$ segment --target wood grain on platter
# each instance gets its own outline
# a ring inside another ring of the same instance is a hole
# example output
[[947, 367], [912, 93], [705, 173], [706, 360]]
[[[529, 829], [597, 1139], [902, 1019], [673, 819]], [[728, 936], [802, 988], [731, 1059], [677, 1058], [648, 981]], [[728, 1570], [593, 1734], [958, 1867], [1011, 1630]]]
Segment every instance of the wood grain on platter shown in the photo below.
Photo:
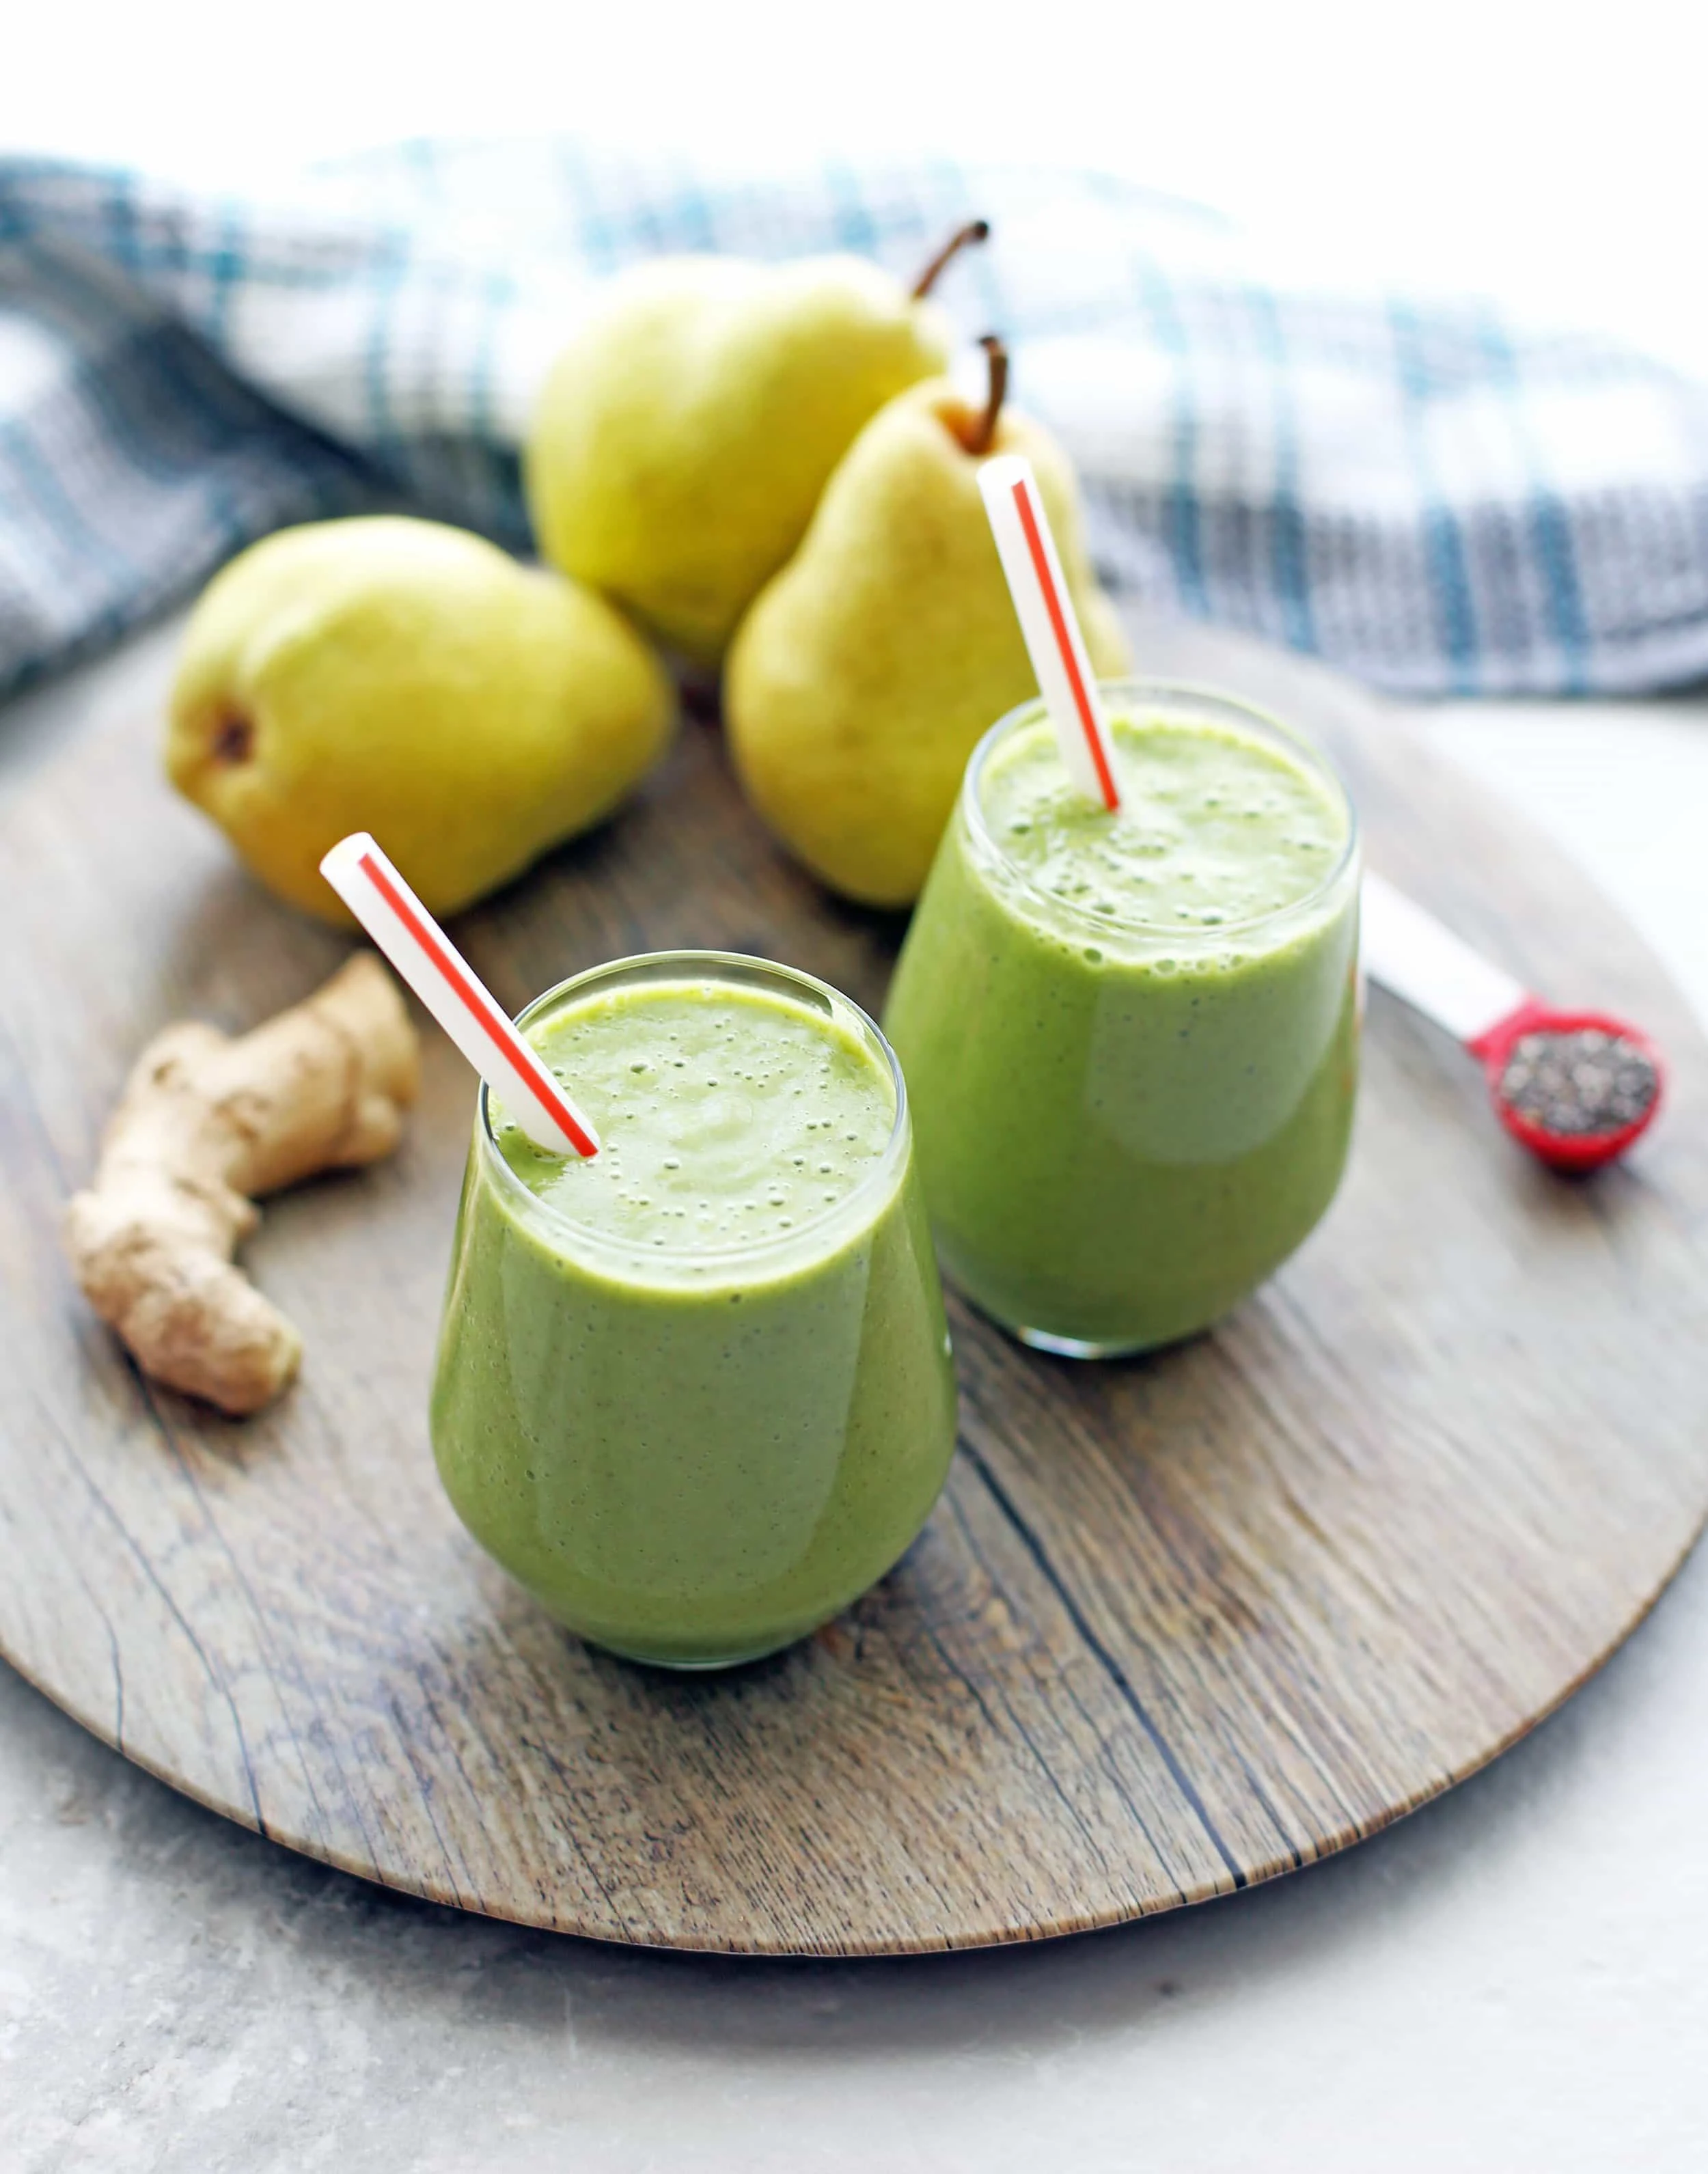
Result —
[[[304, 1376], [269, 1414], [236, 1425], [143, 1383], [79, 1304], [57, 1250], [57, 1222], [133, 1054], [156, 1026], [186, 1014], [243, 1028], [304, 994], [348, 948], [252, 888], [214, 833], [158, 780], [155, 717], [142, 713], [35, 781], [0, 830], [9, 907], [0, 937], [0, 1652], [91, 1729], [197, 1798], [299, 1849], [398, 1888], [502, 1917], [619, 1940], [738, 1952], [875, 1953], [1020, 1940], [1126, 1919], [1257, 1882], [1358, 1840], [1473, 1771], [1559, 1702], [1643, 1616], [1708, 1512], [1708, 1050], [1656, 965], [1570, 866], [1419, 750], [1370, 700], [1300, 662], [1202, 631], [1143, 628], [1146, 666], [1262, 700], [1323, 738], [1352, 784], [1376, 864], [1548, 992], [1603, 1003], [1651, 1025], [1673, 1063], [1671, 1108], [1627, 1166], [1575, 1185], [1532, 1166], [1489, 1119], [1478, 1072], [1431, 1029], [1372, 991], [1359, 1123], [1349, 1176], [1329, 1219], [1275, 1282], [1216, 1333], [1151, 1360], [1089, 1368], [1031, 1355], [952, 1302], [963, 1393], [963, 1447], [938, 1513], [901, 1567], [843, 1619], [791, 1653], [722, 1678], [679, 1679], [611, 1660], [564, 1635], [476, 1551], [441, 1496], [425, 1438], [425, 1385], [473, 1096], [459, 1058], [430, 1032], [424, 1099], [393, 1162], [276, 1200], [246, 1259], [306, 1335]], [[741, 805], [712, 727], [691, 722], [669, 768], [623, 818], [457, 925], [476, 965], [509, 1004], [602, 958], [678, 944], [752, 950], [803, 965], [878, 1009], [900, 924], [839, 909], [789, 867]]]

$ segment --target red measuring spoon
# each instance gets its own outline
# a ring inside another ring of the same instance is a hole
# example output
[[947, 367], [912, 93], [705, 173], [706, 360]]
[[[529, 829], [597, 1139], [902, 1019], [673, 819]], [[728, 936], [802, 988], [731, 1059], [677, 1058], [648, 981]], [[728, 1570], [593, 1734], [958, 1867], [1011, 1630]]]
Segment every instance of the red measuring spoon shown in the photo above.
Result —
[[[1662, 1101], [1664, 1071], [1659, 1052], [1642, 1030], [1607, 1013], [1554, 1008], [1478, 954], [1382, 878], [1366, 873], [1362, 896], [1362, 963], [1366, 972], [1450, 1032], [1484, 1066], [1495, 1114], [1511, 1135], [1552, 1168], [1586, 1172], [1621, 1155], [1654, 1120]], [[1566, 1124], [1549, 1121], [1549, 1097], [1538, 1082], [1560, 1079], [1569, 1090], [1576, 1068], [1591, 1068], [1598, 1090], [1608, 1065], [1619, 1066], [1626, 1084], [1601, 1123], [1592, 1107]]]

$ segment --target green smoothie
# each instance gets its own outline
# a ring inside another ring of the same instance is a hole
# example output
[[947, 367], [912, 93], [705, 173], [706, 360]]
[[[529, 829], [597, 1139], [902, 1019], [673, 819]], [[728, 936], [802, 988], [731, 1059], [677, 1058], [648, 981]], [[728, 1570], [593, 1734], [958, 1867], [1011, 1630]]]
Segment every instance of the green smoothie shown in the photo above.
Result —
[[884, 1025], [906, 1071], [928, 1208], [943, 1266], [982, 1309], [1030, 1341], [1079, 1356], [1143, 1349], [1192, 1333], [1229, 1311], [1292, 1252], [1325, 1212], [1344, 1167], [1358, 1063], [1357, 861], [1352, 811], [1323, 760], [1269, 720], [1206, 693], [1127, 682], [1104, 689], [1124, 782], [1124, 807], [1113, 816], [1072, 787], [1039, 705], [1005, 718], [977, 749], [900, 960]]
[[856, 1008], [810, 976], [717, 954], [683, 954], [621, 962], [568, 982], [523, 1014], [525, 1031], [593, 1121], [604, 1146], [590, 1161], [543, 1153], [484, 1094], [458, 1220], [431, 1409], [435, 1457], [451, 1501], [475, 1538], [558, 1618], [586, 1637], [632, 1658], [689, 1668], [728, 1664], [783, 1646], [833, 1615], [891, 1566], [922, 1526], [945, 1477], [954, 1438], [955, 1390], [941, 1296], [914, 1165], [906, 1100], [882, 1036]]

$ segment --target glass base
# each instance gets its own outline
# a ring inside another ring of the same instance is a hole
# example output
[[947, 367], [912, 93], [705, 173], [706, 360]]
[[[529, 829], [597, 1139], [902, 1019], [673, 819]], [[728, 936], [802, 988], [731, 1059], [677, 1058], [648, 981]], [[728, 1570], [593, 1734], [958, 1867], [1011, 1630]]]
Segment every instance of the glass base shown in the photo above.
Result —
[[1144, 1339], [1124, 1342], [1094, 1342], [1058, 1336], [1025, 1326], [997, 1322], [1025, 1346], [1052, 1355], [1082, 1360], [1111, 1360], [1137, 1355], [1159, 1348], [1155, 1343]]
[[590, 1637], [584, 1641], [628, 1663], [679, 1674], [711, 1673], [743, 1666], [776, 1655], [797, 1641], [804, 1633], [777, 1641], [770, 1641], [754, 1648], [711, 1658], [681, 1658], [628, 1649]]
[[1156, 1352], [1191, 1339], [1212, 1324], [1208, 1322], [1170, 1335], [1104, 1339], [1084, 1338], [1062, 1335], [1015, 1320], [990, 1306], [963, 1279], [953, 1258], [944, 1257], [939, 1246], [939, 1263], [944, 1280], [981, 1317], [1027, 1347], [1053, 1356], [1080, 1360], [1114, 1360]]

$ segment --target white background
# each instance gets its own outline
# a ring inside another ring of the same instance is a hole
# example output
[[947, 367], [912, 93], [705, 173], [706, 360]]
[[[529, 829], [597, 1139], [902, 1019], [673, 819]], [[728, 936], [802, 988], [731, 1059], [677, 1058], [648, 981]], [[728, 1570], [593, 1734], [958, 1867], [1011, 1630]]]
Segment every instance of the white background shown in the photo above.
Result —
[[616, 143], [797, 153], [824, 147], [932, 149], [1095, 162], [1227, 208], [1316, 255], [1451, 285], [1495, 288], [1551, 316], [1622, 325], [1647, 344], [1708, 360], [1703, 121], [1708, 12], [1695, 0], [8, 0], [0, 13], [0, 145], [133, 160], [222, 177], [414, 133], [578, 129]]

